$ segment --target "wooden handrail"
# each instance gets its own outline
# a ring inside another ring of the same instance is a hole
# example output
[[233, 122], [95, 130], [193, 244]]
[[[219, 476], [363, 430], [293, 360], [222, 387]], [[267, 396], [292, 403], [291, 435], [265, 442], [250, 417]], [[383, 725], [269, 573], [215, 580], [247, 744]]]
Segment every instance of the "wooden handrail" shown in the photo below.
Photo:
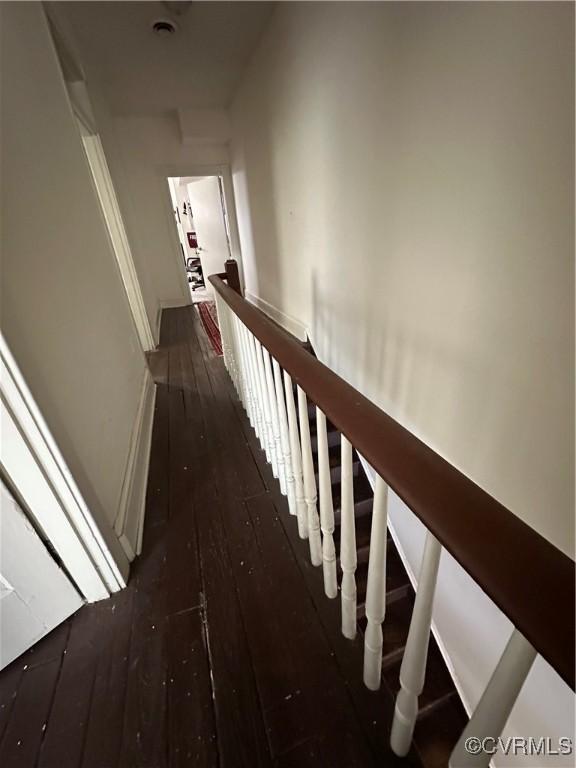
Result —
[[573, 561], [476, 484], [309, 353], [288, 334], [283, 332], [258, 309], [225, 284], [218, 276], [210, 276], [210, 281], [224, 301], [335, 426], [417, 516], [573, 690], [575, 666], [575, 568]]

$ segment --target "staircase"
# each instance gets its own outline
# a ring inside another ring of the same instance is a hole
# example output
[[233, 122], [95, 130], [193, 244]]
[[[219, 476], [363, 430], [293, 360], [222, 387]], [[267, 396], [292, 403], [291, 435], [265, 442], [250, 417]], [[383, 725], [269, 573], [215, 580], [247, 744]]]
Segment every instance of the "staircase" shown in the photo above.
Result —
[[[468, 720], [449, 672], [433, 636], [429, 645], [425, 686], [419, 700], [419, 712], [414, 738], [414, 745], [425, 768], [437, 768], [447, 765], [450, 754]], [[414, 603], [414, 592], [400, 556], [388, 530], [386, 570], [386, 619], [382, 626], [384, 641], [382, 669], [382, 681], [394, 697], [399, 689], [400, 668]], [[353, 452], [353, 464], [357, 555], [357, 568], [356, 573], [358, 630], [363, 633], [366, 626], [365, 605], [368, 575], [369, 548], [372, 514], [373, 491], [356, 451]], [[337, 552], [340, 552], [340, 501], [341, 495], [340, 432], [328, 421], [327, 430], [335, 521], [334, 538]], [[316, 429], [316, 407], [310, 403], [308, 409], [313, 455], [318, 486], [318, 443]], [[342, 575], [338, 567], [338, 583]]]
[[[277, 327], [218, 276], [213, 275], [226, 368], [288, 502], [288, 508], [298, 521], [298, 536], [308, 538], [310, 562], [305, 578], [320, 600], [313, 599], [318, 614], [340, 615], [341, 626], [324, 623], [325, 633], [340, 632], [341, 643], [355, 643], [363, 637], [363, 681], [368, 698], [378, 691], [396, 696], [388, 742], [394, 756], [404, 758], [416, 752], [425, 767], [486, 765], [490, 753], [470, 754], [467, 747], [470, 736], [496, 739], [501, 735], [523, 685], [539, 653], [574, 690], [574, 562], [447, 461], [335, 373]], [[468, 721], [430, 630], [438, 570], [444, 547], [465, 569], [471, 578], [511, 621], [514, 628], [472, 717]], [[418, 580], [418, 592], [415, 596], [387, 528], [388, 488], [401, 496], [427, 529]], [[375, 472], [374, 496], [355, 450], [369, 461]], [[373, 735], [382, 732], [373, 716], [367, 720]], [[325, 598], [337, 598], [339, 565], [342, 601]], [[346, 673], [349, 691], [356, 684]]]

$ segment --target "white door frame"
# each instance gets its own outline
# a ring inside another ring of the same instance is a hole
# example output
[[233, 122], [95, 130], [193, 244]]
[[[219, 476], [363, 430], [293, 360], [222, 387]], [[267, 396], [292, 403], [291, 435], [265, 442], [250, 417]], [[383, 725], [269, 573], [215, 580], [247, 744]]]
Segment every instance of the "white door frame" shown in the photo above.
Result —
[[81, 607], [84, 601], [66, 573], [53, 558], [19, 502], [5, 482], [0, 477], [0, 670], [4, 668]]
[[166, 216], [169, 238], [171, 242], [173, 255], [177, 266], [177, 272], [182, 292], [182, 299], [168, 302], [164, 300], [160, 300], [160, 309], [175, 306], [181, 306], [191, 304], [192, 300], [180, 241], [178, 237], [177, 226], [174, 216], [174, 212], [168, 184], [168, 177], [172, 176], [176, 177], [180, 174], [176, 171], [174, 173], [158, 174], [157, 182], [160, 189], [160, 195]]
[[[220, 176], [223, 180], [224, 197], [230, 230], [230, 244], [232, 258], [237, 261], [239, 269], [241, 283], [244, 284], [242, 258], [231, 169], [229, 164], [207, 164], [194, 163], [164, 166], [158, 169], [158, 174], [164, 184], [164, 196], [165, 204], [172, 212], [170, 196], [167, 181], [168, 177]], [[174, 244], [174, 250], [180, 255], [179, 247], [172, 215], [171, 222], [171, 238]], [[186, 285], [186, 291], [189, 292], [185, 269], [179, 268]]]
[[81, 130], [84, 148], [92, 174], [101, 208], [126, 294], [135, 326], [143, 351], [153, 351], [156, 346], [144, 302], [129, 242], [103, 148], [99, 135], [89, 130], [81, 120], [77, 119]]
[[100, 204], [102, 214], [111, 243], [137, 334], [144, 352], [154, 350], [156, 346], [149, 319], [146, 310], [129, 240], [127, 236], [122, 215], [93, 112], [89, 92], [68, 21], [58, 8], [48, 3], [45, 9], [54, 45], [54, 49], [62, 70], [62, 82], [66, 89], [71, 110], [75, 118], [81, 135], [86, 157]]
[[69, 470], [31, 393], [26, 384], [2, 334], [0, 332], [0, 414], [2, 422], [2, 438], [0, 442], [0, 466], [36, 522], [45, 533], [81, 594], [89, 602], [103, 599], [127, 585], [128, 561], [120, 567], [105, 542], [76, 483]]

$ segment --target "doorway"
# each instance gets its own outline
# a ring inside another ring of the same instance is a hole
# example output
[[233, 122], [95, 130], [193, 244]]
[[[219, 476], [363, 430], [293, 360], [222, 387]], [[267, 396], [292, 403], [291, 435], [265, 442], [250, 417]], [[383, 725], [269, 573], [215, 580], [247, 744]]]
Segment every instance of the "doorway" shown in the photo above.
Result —
[[0, 670], [5, 667], [42, 637], [80, 608], [84, 601], [65, 571], [57, 561], [31, 523], [29, 517], [0, 475]]
[[193, 303], [209, 302], [213, 300], [213, 291], [208, 279], [209, 275], [221, 273], [225, 270], [225, 261], [233, 256], [230, 221], [226, 204], [223, 175], [214, 175], [171, 177], [167, 178], [181, 256]]

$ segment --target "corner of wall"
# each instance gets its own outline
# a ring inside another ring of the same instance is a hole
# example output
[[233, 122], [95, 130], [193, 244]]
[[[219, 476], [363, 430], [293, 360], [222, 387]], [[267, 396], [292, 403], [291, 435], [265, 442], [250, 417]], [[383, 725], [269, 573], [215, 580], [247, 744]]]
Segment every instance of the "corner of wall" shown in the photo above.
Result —
[[154, 339], [157, 347], [160, 342], [160, 338], [162, 315], [162, 304], [158, 299], [156, 310], [156, 318], [154, 330]]
[[309, 336], [307, 327], [302, 323], [291, 316], [280, 310], [265, 300], [247, 291], [244, 297], [251, 303], [257, 307], [269, 317], [291, 334], [303, 342], [307, 341]]

